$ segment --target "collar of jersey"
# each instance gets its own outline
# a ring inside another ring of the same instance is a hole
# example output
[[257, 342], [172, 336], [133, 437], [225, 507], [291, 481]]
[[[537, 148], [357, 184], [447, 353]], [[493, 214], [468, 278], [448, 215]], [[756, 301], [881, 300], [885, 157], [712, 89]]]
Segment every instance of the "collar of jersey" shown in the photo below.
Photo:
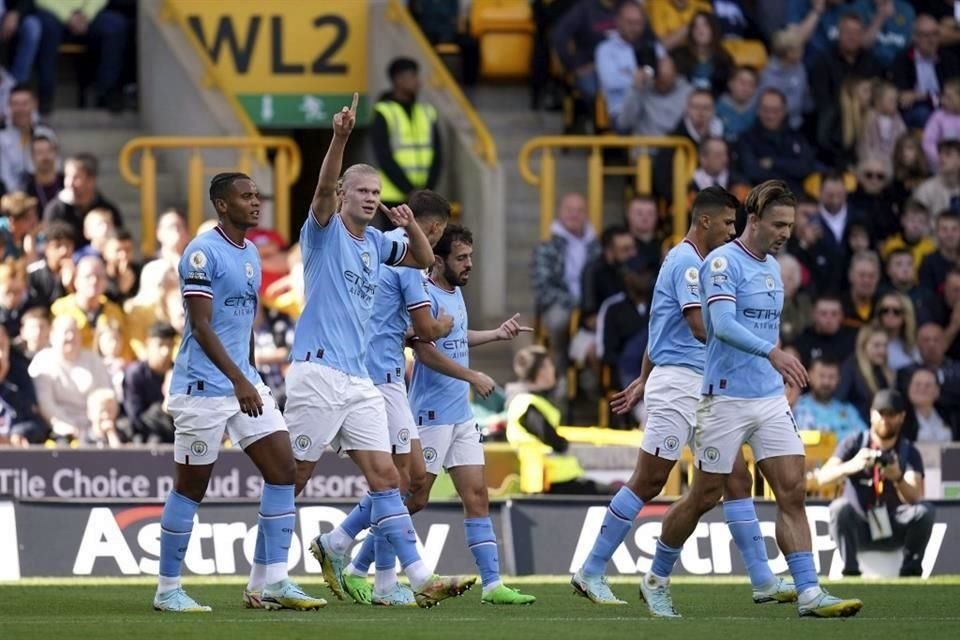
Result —
[[242, 249], [246, 248], [245, 241], [242, 245], [235, 242], [226, 234], [219, 224], [215, 228], [222, 238], [235, 248]]
[[696, 244], [687, 238], [684, 238], [683, 242], [689, 244], [694, 250], [699, 259], [703, 260], [704, 258]]
[[432, 279], [428, 277], [428, 281], [434, 286], [442, 291], [453, 294], [457, 288], [448, 289], [444, 287]]
[[732, 242], [739, 247], [748, 255], [755, 260], [762, 263], [766, 261], [756, 255], [747, 248], [739, 239], [736, 239]]

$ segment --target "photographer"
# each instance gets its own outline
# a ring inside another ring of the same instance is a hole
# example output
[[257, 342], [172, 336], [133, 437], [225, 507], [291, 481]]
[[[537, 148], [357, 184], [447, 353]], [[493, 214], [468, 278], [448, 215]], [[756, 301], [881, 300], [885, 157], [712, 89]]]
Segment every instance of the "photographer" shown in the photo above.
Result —
[[859, 549], [903, 549], [903, 559], [899, 576], [921, 576], [923, 555], [934, 524], [934, 507], [921, 501], [924, 494], [924, 473], [921, 455], [909, 440], [900, 437], [907, 407], [903, 399], [895, 390], [882, 390], [875, 395], [872, 405], [870, 430], [844, 438], [834, 454], [819, 471], [818, 480], [822, 486], [846, 478], [843, 496], [830, 504], [831, 522], [831, 535], [839, 548], [844, 562], [843, 576], [860, 576], [857, 554]]

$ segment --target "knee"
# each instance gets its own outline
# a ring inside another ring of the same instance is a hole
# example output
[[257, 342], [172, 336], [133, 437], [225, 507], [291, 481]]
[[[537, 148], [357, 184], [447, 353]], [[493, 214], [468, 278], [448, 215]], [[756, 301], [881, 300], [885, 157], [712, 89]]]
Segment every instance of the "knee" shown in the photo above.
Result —
[[300, 495], [312, 475], [313, 467], [313, 463], [301, 462], [299, 461], [295, 463], [294, 470], [295, 495]]
[[660, 494], [669, 476], [670, 470], [663, 470], [656, 468], [645, 470], [635, 471], [633, 475], [626, 485], [635, 493], [635, 495], [645, 502], [652, 500]]
[[371, 465], [370, 476], [367, 479], [371, 491], [387, 491], [393, 489], [398, 489], [400, 485], [400, 478], [399, 473], [389, 457], [388, 455], [384, 458], [389, 465], [378, 460]]
[[741, 470], [735, 469], [727, 479], [724, 488], [724, 496], [728, 499], [739, 499], [750, 498], [752, 494], [753, 482], [753, 478], [745, 468]]
[[842, 498], [839, 498], [830, 503], [829, 508], [830, 517], [832, 522], [839, 522], [844, 521], [856, 514], [853, 504], [847, 500]]
[[461, 494], [461, 498], [464, 508], [466, 517], [482, 517], [488, 515], [489, 511], [489, 507], [487, 490], [485, 486], [472, 487]]
[[715, 484], [712, 483], [708, 486], [702, 486], [693, 490], [688, 494], [689, 498], [689, 502], [696, 511], [699, 517], [710, 510], [720, 501], [723, 491], [723, 484], [719, 482]]
[[411, 515], [423, 510], [426, 506], [428, 501], [428, 495], [425, 488], [421, 485], [416, 492], [411, 491], [406, 500], [406, 505]]
[[921, 523], [925, 526], [931, 526], [934, 524], [936, 516], [936, 508], [932, 503], [926, 502], [921, 502], [916, 505], [916, 512], [915, 521]]

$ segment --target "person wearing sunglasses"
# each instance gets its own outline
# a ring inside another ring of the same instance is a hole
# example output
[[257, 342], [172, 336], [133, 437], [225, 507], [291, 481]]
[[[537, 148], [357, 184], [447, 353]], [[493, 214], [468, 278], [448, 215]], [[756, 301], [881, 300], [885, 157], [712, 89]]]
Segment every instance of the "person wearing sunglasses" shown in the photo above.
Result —
[[892, 291], [883, 295], [874, 309], [874, 320], [883, 330], [887, 335], [887, 354], [888, 366], [891, 370], [895, 371], [915, 363], [918, 359], [918, 354], [916, 350], [916, 321], [913, 306], [909, 298], [898, 292]]

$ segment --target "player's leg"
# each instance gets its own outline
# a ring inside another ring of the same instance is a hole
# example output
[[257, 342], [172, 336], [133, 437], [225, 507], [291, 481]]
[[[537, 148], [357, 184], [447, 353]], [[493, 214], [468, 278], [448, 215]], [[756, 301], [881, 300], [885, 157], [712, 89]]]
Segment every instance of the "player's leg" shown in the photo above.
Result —
[[570, 580], [576, 592], [599, 604], [627, 604], [615, 596], [604, 578], [606, 565], [629, 532], [644, 503], [660, 494], [685, 444], [690, 441], [695, 423], [696, 406], [699, 399], [700, 375], [680, 367], [660, 367], [651, 374], [646, 393], [647, 415], [643, 439], [633, 474], [610, 502], [598, 536], [583, 566]]
[[[257, 466], [264, 480], [258, 518], [258, 537], [250, 583], [244, 595], [244, 605], [256, 608], [257, 599], [264, 608], [273, 609], [287, 608], [299, 610], [314, 610], [327, 605], [323, 599], [310, 597], [288, 577], [287, 566], [292, 535], [296, 522], [296, 511], [294, 499], [295, 463], [286, 424], [268, 388], [263, 384], [259, 388], [263, 402], [263, 413], [255, 419], [240, 413], [228, 422], [227, 428], [233, 438]], [[263, 569], [259, 572], [256, 567], [261, 561]]]
[[813, 557], [811, 537], [805, 506], [806, 482], [804, 448], [788, 405], [785, 398], [771, 398], [762, 402], [762, 425], [751, 434], [749, 441], [764, 477], [774, 493], [777, 502], [776, 533], [777, 543], [785, 556], [798, 593], [798, 608], [801, 616], [829, 617], [845, 617], [855, 615], [862, 607], [862, 602], [854, 599], [844, 600], [835, 597], [820, 588]]
[[669, 580], [684, 544], [693, 532], [702, 516], [719, 502], [727, 476], [731, 473], [746, 434], [752, 425], [749, 410], [736, 400], [722, 397], [704, 396], [698, 405], [696, 432], [693, 445], [695, 462], [693, 483], [688, 492], [671, 506], [664, 518], [651, 569], [641, 581], [640, 591], [652, 614], [659, 617], [679, 617], [672, 603]]
[[176, 395], [169, 398], [168, 407], [175, 426], [174, 456], [176, 465], [173, 490], [167, 497], [161, 517], [160, 550], [158, 585], [154, 603], [155, 610], [178, 612], [204, 612], [212, 610], [199, 604], [187, 595], [181, 586], [182, 563], [188, 547], [197, 510], [205, 494], [230, 412], [228, 399]]
[[[404, 383], [385, 383], [376, 387], [383, 397], [386, 411], [390, 443], [394, 464], [398, 470], [400, 492], [411, 515], [419, 510], [411, 498], [413, 492], [419, 490], [425, 474], [417, 429], [411, 413]], [[380, 537], [380, 546], [377, 546], [378, 532], [371, 529], [354, 558], [346, 568], [343, 575], [345, 591], [358, 603], [371, 603], [372, 593], [367, 577], [370, 565], [376, 558], [375, 590], [382, 595], [396, 591], [396, 559], [389, 544]], [[411, 483], [411, 468], [414, 472], [415, 485]], [[411, 601], [413, 596], [411, 591], [408, 596]]]
[[732, 472], [727, 478], [724, 489], [723, 502], [724, 517], [735, 543], [747, 569], [753, 590], [753, 599], [755, 603], [777, 602], [782, 603], [796, 601], [796, 590], [792, 581], [776, 577], [769, 566], [766, 543], [761, 531], [752, 495], [753, 487], [753, 478], [749, 471], [741, 450], [738, 454]]
[[444, 460], [444, 466], [449, 474], [463, 505], [465, 518], [464, 523], [465, 539], [481, 576], [483, 590], [481, 602], [485, 604], [505, 605], [520, 604], [532, 604], [536, 600], [534, 596], [524, 594], [503, 584], [500, 573], [498, 545], [492, 521], [489, 514], [489, 503], [482, 438], [479, 426], [474, 419], [453, 425], [453, 438]]
[[[285, 414], [293, 456], [296, 461], [295, 492], [298, 496], [307, 485], [319, 459], [328, 445], [335, 442], [344, 422], [351, 399], [351, 377], [330, 367], [307, 362], [294, 362], [287, 372], [287, 399]], [[343, 599], [341, 559], [345, 565], [346, 552], [358, 533], [369, 526], [370, 500], [365, 497], [344, 521], [330, 532], [321, 535], [311, 543], [311, 550], [321, 564], [325, 581], [338, 598]]]
[[356, 389], [356, 401], [347, 415], [337, 439], [341, 450], [347, 451], [366, 478], [369, 488], [371, 522], [392, 547], [415, 592], [416, 603], [423, 607], [432, 607], [441, 600], [461, 594], [472, 586], [476, 579], [457, 577], [439, 577], [432, 573], [422, 561], [416, 546], [417, 539], [410, 516], [399, 492], [399, 475], [391, 457], [383, 396], [367, 381]]

